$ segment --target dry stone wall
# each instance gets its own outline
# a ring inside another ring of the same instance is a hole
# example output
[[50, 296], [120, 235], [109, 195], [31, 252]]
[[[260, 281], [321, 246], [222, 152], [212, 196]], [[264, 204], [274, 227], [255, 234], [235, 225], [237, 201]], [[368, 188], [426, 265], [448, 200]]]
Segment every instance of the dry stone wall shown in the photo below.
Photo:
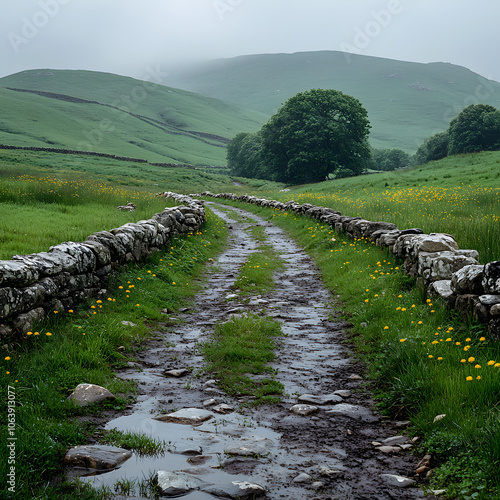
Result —
[[50, 311], [65, 311], [88, 299], [106, 295], [110, 276], [121, 267], [133, 262], [141, 261], [168, 244], [172, 236], [195, 232], [205, 223], [205, 211], [202, 201], [196, 201], [189, 197], [167, 192], [160, 194], [167, 198], [173, 198], [182, 205], [166, 209], [147, 220], [126, 224], [118, 228], [92, 234], [83, 242], [66, 242], [50, 247], [48, 252], [26, 255], [16, 255], [10, 260], [0, 261], [0, 336], [7, 336], [18, 331], [24, 333], [32, 329], [34, 322], [43, 320]]
[[407, 274], [418, 278], [418, 282], [433, 296], [438, 296], [449, 306], [457, 309], [465, 321], [471, 318], [486, 324], [492, 337], [500, 342], [500, 261], [491, 262], [485, 265], [480, 265], [478, 251], [460, 249], [453, 236], [442, 233], [426, 234], [419, 228], [401, 230], [391, 223], [370, 221], [357, 217], [346, 216], [335, 210], [306, 203], [301, 205], [292, 200], [286, 203], [247, 195], [238, 196], [231, 193], [213, 194], [207, 191], [199, 195], [239, 201], [296, 213], [309, 216], [332, 226], [337, 233], [342, 232], [353, 238], [364, 238], [372, 240], [377, 246], [385, 248], [400, 259]]

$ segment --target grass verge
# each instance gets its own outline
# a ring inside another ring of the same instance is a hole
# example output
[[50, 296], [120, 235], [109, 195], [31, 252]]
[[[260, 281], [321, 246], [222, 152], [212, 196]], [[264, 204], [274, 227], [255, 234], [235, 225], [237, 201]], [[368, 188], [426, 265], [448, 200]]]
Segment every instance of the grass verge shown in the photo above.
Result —
[[[414, 280], [403, 274], [393, 256], [364, 240], [351, 240], [335, 234], [332, 228], [305, 217], [238, 203], [228, 203], [266, 217], [289, 233], [314, 259], [321, 271], [323, 280], [330, 290], [341, 297], [344, 314], [354, 325], [352, 340], [358, 354], [366, 363], [368, 374], [373, 381], [380, 412], [394, 418], [409, 418], [413, 425], [413, 434], [422, 437], [417, 453], [432, 453], [435, 470], [431, 480], [432, 488], [445, 487], [451, 498], [500, 499], [500, 412], [498, 406], [500, 398], [500, 345], [492, 340], [480, 325], [464, 323], [451, 312], [418, 289]], [[434, 419], [439, 415], [446, 415], [440, 419]]]
[[[203, 355], [207, 364], [206, 369], [214, 374], [219, 380], [219, 384], [224, 391], [231, 395], [247, 395], [252, 397], [251, 404], [274, 403], [279, 401], [284, 389], [283, 385], [274, 379], [274, 369], [266, 364], [276, 359], [275, 351], [277, 339], [282, 335], [280, 323], [272, 319], [251, 314], [239, 317], [233, 316], [230, 321], [217, 324], [211, 339], [198, 347]], [[269, 374], [262, 379], [261, 374]]]
[[273, 289], [275, 285], [273, 278], [274, 273], [283, 268], [283, 262], [272, 246], [267, 243], [267, 237], [263, 227], [255, 225], [248, 228], [254, 238], [260, 242], [256, 252], [252, 253], [242, 267], [238, 276], [234, 284], [234, 289], [243, 296], [250, 295], [263, 294]]
[[[111, 498], [103, 496], [92, 497], [85, 486], [49, 485], [51, 478], [61, 470], [61, 460], [69, 447], [87, 442], [87, 437], [96, 431], [91, 425], [81, 422], [80, 415], [99, 414], [104, 410], [121, 410], [133, 399], [134, 385], [116, 377], [113, 370], [134, 359], [134, 353], [143, 348], [157, 322], [166, 318], [160, 311], [167, 308], [175, 313], [199, 289], [199, 278], [205, 261], [220, 252], [226, 242], [226, 231], [222, 222], [208, 211], [207, 223], [201, 232], [174, 239], [165, 252], [155, 254], [145, 263], [131, 266], [116, 276], [107, 296], [82, 306], [63, 317], [55, 310], [36, 330], [25, 335], [14, 345], [9, 345], [2, 355], [0, 377], [3, 393], [0, 409], [0, 439], [5, 444], [10, 436], [17, 438], [12, 452], [4, 445], [1, 450], [0, 467], [2, 477], [6, 478], [10, 467], [15, 467], [15, 491], [2, 498], [36, 499], [55, 498]], [[78, 384], [83, 382], [103, 385], [116, 395], [116, 400], [103, 405], [80, 408], [67, 401], [67, 397]], [[16, 423], [11, 428], [7, 424], [7, 415]], [[13, 405], [8, 407], [8, 401], [13, 401]]]

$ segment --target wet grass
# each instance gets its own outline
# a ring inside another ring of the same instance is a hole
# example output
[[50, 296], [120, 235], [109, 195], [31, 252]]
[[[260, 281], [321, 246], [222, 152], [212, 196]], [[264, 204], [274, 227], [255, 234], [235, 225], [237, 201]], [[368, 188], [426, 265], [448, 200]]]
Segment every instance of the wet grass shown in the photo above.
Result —
[[[250, 314], [239, 317], [233, 316], [230, 321], [217, 324], [212, 338], [208, 341], [199, 345], [199, 349], [206, 361], [206, 369], [219, 379], [219, 384], [224, 391], [231, 395], [247, 395], [253, 398], [250, 404], [274, 403], [279, 401], [284, 389], [283, 385], [274, 379], [274, 369], [267, 364], [276, 359], [275, 350], [279, 338], [282, 334], [280, 323], [272, 319]], [[268, 373], [269, 377], [251, 377], [257, 375], [262, 376]]]
[[[446, 488], [451, 498], [500, 499], [500, 413], [498, 407], [500, 396], [500, 345], [492, 339], [481, 325], [465, 323], [452, 312], [417, 287], [415, 280], [404, 275], [393, 255], [364, 240], [352, 240], [336, 234], [331, 227], [305, 217], [234, 202], [238, 207], [247, 209], [267, 218], [287, 231], [313, 258], [321, 271], [323, 281], [335, 295], [340, 295], [339, 309], [344, 311], [345, 318], [355, 325], [349, 340], [355, 344], [357, 354], [366, 364], [368, 376], [373, 382], [380, 412], [392, 418], [412, 420], [412, 434], [421, 437], [418, 453], [432, 453], [435, 470], [431, 482], [433, 489]], [[433, 421], [437, 415], [446, 415], [441, 420]]]
[[162, 456], [169, 448], [169, 443], [163, 440], [156, 439], [143, 433], [127, 432], [112, 429], [112, 430], [99, 439], [100, 443], [118, 447], [133, 451], [137, 456]]
[[260, 242], [256, 252], [252, 253], [242, 267], [238, 276], [234, 284], [234, 289], [243, 296], [264, 294], [270, 291], [276, 286], [273, 277], [276, 272], [283, 269], [283, 262], [272, 246], [267, 243], [268, 240], [264, 230], [261, 226], [255, 225], [248, 229], [256, 240]]
[[[135, 388], [132, 382], [124, 381], [115, 376], [114, 370], [135, 359], [135, 354], [143, 348], [158, 321], [165, 321], [166, 317], [160, 312], [166, 307], [175, 313], [198, 291], [205, 262], [221, 251], [225, 244], [227, 233], [223, 223], [209, 211], [206, 226], [198, 233], [175, 238], [164, 252], [155, 254], [143, 264], [133, 265], [119, 273], [108, 290], [107, 296], [83, 305], [63, 316], [56, 310], [33, 331], [7, 345], [1, 361], [0, 384], [15, 397], [16, 445], [15, 451], [16, 491], [10, 498], [111, 498], [105, 491], [94, 497], [89, 489], [79, 485], [72, 494], [71, 487], [50, 485], [51, 478], [61, 471], [62, 458], [69, 447], [87, 443], [87, 437], [96, 431], [93, 427], [82, 422], [79, 416], [100, 413], [105, 410], [121, 411], [133, 400]], [[79, 383], [94, 383], [108, 388], [117, 398], [113, 401], [84, 408], [76, 406], [67, 401], [67, 397]], [[7, 394], [0, 402], [1, 427], [0, 440], [7, 443]], [[5, 479], [9, 467], [7, 456], [8, 450], [4, 445], [0, 453], [0, 472]]]

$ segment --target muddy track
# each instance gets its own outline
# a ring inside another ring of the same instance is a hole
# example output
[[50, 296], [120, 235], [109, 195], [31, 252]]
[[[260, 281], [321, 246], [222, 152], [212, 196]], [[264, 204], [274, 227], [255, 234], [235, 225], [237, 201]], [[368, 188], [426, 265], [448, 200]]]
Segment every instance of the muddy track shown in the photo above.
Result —
[[[144, 478], [155, 470], [184, 471], [208, 483], [219, 485], [230, 484], [234, 481], [248, 481], [263, 486], [269, 499], [410, 499], [423, 497], [422, 491], [412, 486], [405, 488], [390, 485], [383, 473], [413, 478], [418, 458], [405, 451], [387, 454], [375, 449], [371, 443], [404, 433], [404, 424], [381, 419], [372, 411], [373, 403], [368, 384], [363, 380], [363, 369], [348, 348], [349, 324], [337, 319], [335, 298], [325, 289], [311, 260], [280, 228], [249, 212], [210, 203], [210, 208], [227, 222], [230, 232], [229, 246], [207, 270], [207, 284], [189, 310], [177, 316], [183, 322], [164, 324], [156, 339], [139, 356], [139, 365], [123, 371], [119, 376], [139, 381], [139, 399], [127, 414], [108, 422], [106, 427], [147, 433], [171, 443], [170, 452], [160, 458], [132, 458], [119, 469], [87, 480], [97, 484], [112, 484], [118, 478]], [[196, 376], [204, 362], [196, 350], [196, 343], [210, 338], [214, 324], [245, 312], [264, 314], [280, 321], [285, 334], [273, 365], [276, 370], [275, 379], [284, 384], [286, 394], [281, 403], [254, 408], [240, 407], [249, 397], [233, 398], [223, 393], [207, 375]], [[245, 229], [256, 223], [263, 227], [268, 239], [285, 263], [284, 269], [275, 275], [276, 287], [269, 294], [246, 299], [234, 293], [233, 285], [241, 267], [259, 244]], [[214, 418], [197, 427], [157, 421], [153, 417], [163, 413], [190, 407], [202, 408], [209, 398], [237, 409], [225, 415], [214, 413]], [[356, 405], [357, 413], [342, 413], [334, 400], [318, 406], [316, 412], [306, 416], [294, 414], [289, 409], [297, 403], [297, 395], [331, 396], [336, 391], [343, 391], [341, 405]], [[256, 439], [265, 444], [265, 452], [252, 457], [230, 457], [224, 452], [243, 441]], [[189, 492], [183, 498], [194, 500], [216, 498], [206, 490]], [[173, 369], [193, 370], [182, 378], [165, 378], [164, 371]], [[301, 476], [305, 482], [293, 482], [302, 472], [309, 476]]]

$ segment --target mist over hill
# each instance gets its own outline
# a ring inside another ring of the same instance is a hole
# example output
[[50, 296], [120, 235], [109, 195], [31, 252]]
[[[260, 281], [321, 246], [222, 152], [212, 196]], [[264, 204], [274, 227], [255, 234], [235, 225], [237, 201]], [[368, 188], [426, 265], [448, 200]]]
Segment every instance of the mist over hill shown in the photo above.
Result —
[[372, 128], [370, 141], [377, 148], [399, 148], [413, 153], [426, 138], [447, 128], [451, 119], [468, 105], [482, 103], [500, 107], [500, 83], [488, 80], [463, 67], [445, 63], [416, 63], [331, 51], [289, 53], [287, 54], [263, 54], [216, 60], [188, 71], [171, 75], [167, 84], [243, 106], [268, 114], [273, 114], [291, 95], [314, 88], [336, 89], [359, 99], [368, 111]]

